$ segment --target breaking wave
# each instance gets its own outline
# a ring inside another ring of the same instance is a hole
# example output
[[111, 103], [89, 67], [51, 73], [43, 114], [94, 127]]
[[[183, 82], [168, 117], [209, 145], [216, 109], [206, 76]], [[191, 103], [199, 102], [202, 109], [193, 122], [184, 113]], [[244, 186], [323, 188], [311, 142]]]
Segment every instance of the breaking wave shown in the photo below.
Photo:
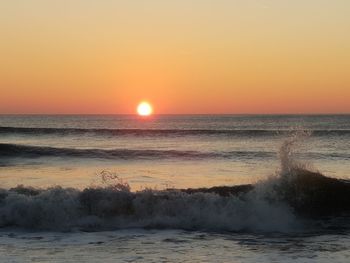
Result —
[[271, 203], [266, 200], [258, 198], [253, 195], [245, 198], [235, 197], [225, 197], [211, 193], [198, 193], [190, 194], [179, 191], [144, 191], [135, 193], [117, 190], [113, 188], [88, 188], [81, 191], [76, 189], [56, 187], [43, 190], [23, 187], [18, 187], [13, 189], [1, 191], [0, 226], [5, 227], [12, 226], [39, 229], [64, 230], [74, 228], [94, 230], [99, 230], [125, 228], [174, 228], [192, 230], [235, 231], [251, 230], [256, 231], [286, 231], [296, 225], [295, 217], [289, 207], [282, 203]]
[[0, 227], [22, 227], [31, 229], [70, 230], [75, 229], [97, 231], [101, 230], [127, 228], [171, 228], [191, 230], [230, 231], [275, 231], [286, 232], [304, 228], [304, 218], [319, 218], [339, 215], [348, 219], [350, 210], [350, 185], [348, 181], [329, 178], [308, 169], [306, 165], [295, 160], [293, 155], [294, 148], [298, 141], [298, 136], [285, 141], [281, 148], [280, 153], [281, 166], [276, 174], [254, 185], [192, 189], [169, 189], [160, 191], [150, 190], [131, 192], [129, 185], [118, 178], [107, 173], [102, 174], [104, 186], [89, 187], [82, 190], [71, 188], [63, 188], [59, 186], [44, 189], [20, 186], [10, 189], [0, 189]]

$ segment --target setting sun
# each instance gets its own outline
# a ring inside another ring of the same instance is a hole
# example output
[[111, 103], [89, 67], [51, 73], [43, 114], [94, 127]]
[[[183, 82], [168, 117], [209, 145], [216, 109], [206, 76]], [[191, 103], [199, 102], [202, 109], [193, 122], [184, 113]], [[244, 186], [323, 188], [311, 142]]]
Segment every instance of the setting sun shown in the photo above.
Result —
[[151, 105], [147, 102], [142, 102], [138, 105], [137, 109], [137, 113], [141, 116], [148, 116], [152, 114], [153, 110]]

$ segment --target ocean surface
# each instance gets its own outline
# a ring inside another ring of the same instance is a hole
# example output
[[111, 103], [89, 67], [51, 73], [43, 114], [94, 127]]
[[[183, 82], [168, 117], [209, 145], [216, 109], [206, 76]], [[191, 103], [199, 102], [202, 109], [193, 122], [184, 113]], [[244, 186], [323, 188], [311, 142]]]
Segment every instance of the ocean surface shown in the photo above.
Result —
[[[289, 204], [271, 197], [275, 192], [277, 180], [291, 167], [299, 167], [347, 182], [350, 178], [350, 115], [156, 115], [149, 117], [141, 117], [134, 115], [1, 115], [0, 123], [0, 262], [331, 262], [350, 262], [350, 217], [343, 214], [322, 220], [315, 215], [311, 218], [300, 216]], [[213, 193], [200, 193], [188, 194], [178, 189], [242, 185], [251, 184], [256, 186], [254, 191], [244, 196], [223, 196]]]

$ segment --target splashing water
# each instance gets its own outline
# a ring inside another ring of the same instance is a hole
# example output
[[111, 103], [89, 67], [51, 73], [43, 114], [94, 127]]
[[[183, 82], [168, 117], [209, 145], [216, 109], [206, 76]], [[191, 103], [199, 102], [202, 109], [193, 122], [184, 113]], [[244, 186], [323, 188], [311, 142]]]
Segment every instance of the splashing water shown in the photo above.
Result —
[[296, 160], [295, 155], [295, 153], [298, 147], [300, 147], [301, 143], [311, 136], [311, 132], [304, 130], [298, 130], [291, 134], [290, 138], [285, 139], [280, 148], [279, 151], [280, 166], [279, 175], [282, 177], [286, 177], [290, 175], [293, 170], [300, 169], [307, 169], [307, 164], [298, 160]]
[[[71, 188], [54, 187], [46, 189], [20, 186], [12, 189], [0, 189], [0, 227], [13, 226], [35, 229], [65, 230], [79, 228], [97, 231], [109, 229], [137, 227], [146, 228], [170, 228], [196, 230], [225, 231], [278, 231], [283, 232], [293, 230], [300, 227], [300, 222], [295, 211], [312, 208], [317, 211], [320, 202], [324, 206], [327, 196], [321, 191], [325, 190], [340, 193], [338, 203], [345, 204], [341, 209], [349, 204], [343, 202], [344, 195], [349, 193], [348, 188], [334, 187], [334, 180], [317, 173], [306, 170], [306, 166], [294, 158], [295, 149], [303, 140], [309, 136], [309, 132], [296, 132], [282, 144], [279, 153], [281, 165], [275, 177], [269, 178], [251, 187], [250, 191], [237, 191], [239, 186], [231, 186], [231, 193], [227, 195], [222, 194], [223, 187], [218, 187], [215, 191], [209, 192], [205, 189], [190, 193], [185, 190], [165, 190], [161, 191], [147, 190], [131, 193], [129, 185], [120, 178], [117, 174], [106, 171], [101, 171], [100, 176], [103, 186], [92, 186], [82, 190]], [[318, 189], [309, 191], [316, 181]]]
[[119, 191], [130, 192], [130, 185], [126, 182], [120, 177], [118, 176], [116, 172], [112, 172], [107, 170], [103, 170], [98, 175], [101, 179], [102, 184], [109, 188], [114, 189], [112, 190]]

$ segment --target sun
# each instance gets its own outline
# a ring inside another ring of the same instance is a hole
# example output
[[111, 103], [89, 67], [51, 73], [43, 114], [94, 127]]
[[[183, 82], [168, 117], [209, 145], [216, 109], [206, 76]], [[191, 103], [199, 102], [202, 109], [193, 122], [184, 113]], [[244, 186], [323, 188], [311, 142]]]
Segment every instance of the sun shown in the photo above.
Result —
[[150, 104], [147, 102], [141, 102], [137, 107], [137, 111], [138, 115], [143, 116], [150, 116], [152, 114], [153, 110], [151, 104]]

